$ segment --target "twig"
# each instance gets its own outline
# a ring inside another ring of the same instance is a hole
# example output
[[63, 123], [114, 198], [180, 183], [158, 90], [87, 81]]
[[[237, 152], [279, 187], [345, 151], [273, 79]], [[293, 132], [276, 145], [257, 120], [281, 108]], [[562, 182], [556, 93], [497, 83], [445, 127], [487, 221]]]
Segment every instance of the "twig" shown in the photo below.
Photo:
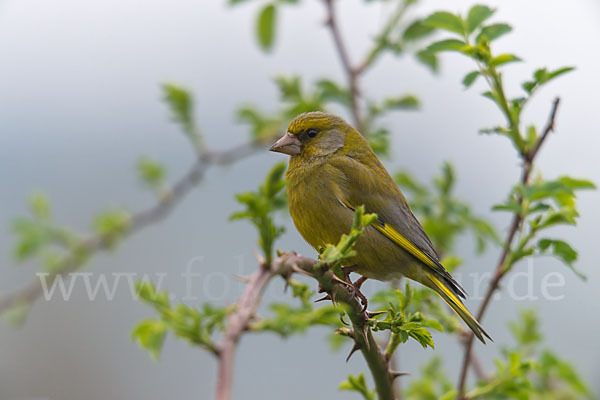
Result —
[[[493, 295], [498, 288], [501, 280], [508, 271], [505, 267], [505, 263], [509, 254], [513, 241], [523, 221], [523, 216], [519, 213], [515, 213], [511, 222], [504, 246], [499, 259], [492, 279], [489, 284], [487, 291], [477, 313], [477, 320], [481, 321], [488, 307]], [[556, 114], [560, 101], [559, 97], [554, 100], [548, 121], [541, 135], [535, 145], [527, 152], [521, 154], [523, 161], [521, 180], [522, 185], [527, 185], [533, 168], [533, 163], [540, 149], [550, 132], [554, 130]], [[470, 332], [465, 344], [464, 356], [458, 383], [458, 399], [464, 398], [464, 392], [468, 369], [472, 359], [471, 355], [474, 338], [474, 334]], [[517, 199], [520, 205], [522, 198]]]
[[[213, 165], [231, 164], [263, 148], [260, 142], [251, 142], [223, 151], [213, 151], [205, 150], [200, 153], [192, 166], [172, 187], [169, 191], [160, 198], [156, 204], [131, 216], [128, 227], [121, 234], [120, 238], [126, 237], [146, 227], [163, 219], [202, 179], [207, 169]], [[54, 279], [59, 275], [63, 275], [78, 269], [85, 260], [95, 253], [109, 248], [112, 243], [108, 238], [101, 235], [92, 235], [85, 239], [63, 259], [56, 272], [48, 276], [47, 279]], [[33, 279], [19, 290], [0, 299], [0, 313], [9, 308], [16, 305], [31, 305], [42, 293], [42, 286], [39, 279]]]
[[356, 74], [359, 75], [363, 73], [372, 65], [379, 55], [381, 55], [382, 51], [388, 42], [388, 38], [400, 21], [409, 6], [410, 2], [406, 1], [398, 1], [398, 5], [395, 11], [393, 12], [381, 31], [376, 37], [376, 42], [374, 47], [369, 51], [364, 59], [355, 69]]
[[326, 24], [329, 28], [333, 38], [337, 52], [347, 77], [350, 93], [351, 110], [356, 127], [357, 130], [365, 135], [362, 119], [359, 108], [359, 99], [360, 93], [358, 83], [358, 77], [360, 73], [353, 65], [351, 61], [340, 30], [338, 25], [336, 11], [333, 2], [335, 0], [324, 0], [326, 6], [327, 14]]
[[553, 102], [553, 104], [549, 118], [541, 136], [534, 146], [527, 155], [527, 159], [530, 161], [533, 161], [543, 143], [545, 142], [546, 138], [550, 132], [554, 131], [556, 115], [560, 101], [560, 98], [557, 97]]

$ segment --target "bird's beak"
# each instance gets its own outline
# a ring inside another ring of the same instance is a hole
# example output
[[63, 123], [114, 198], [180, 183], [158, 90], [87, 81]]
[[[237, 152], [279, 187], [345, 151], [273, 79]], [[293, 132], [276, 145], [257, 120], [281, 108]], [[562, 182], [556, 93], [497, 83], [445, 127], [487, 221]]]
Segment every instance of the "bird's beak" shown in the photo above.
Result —
[[269, 148], [269, 151], [284, 153], [292, 156], [297, 155], [301, 153], [301, 143], [299, 139], [293, 135], [288, 132]]

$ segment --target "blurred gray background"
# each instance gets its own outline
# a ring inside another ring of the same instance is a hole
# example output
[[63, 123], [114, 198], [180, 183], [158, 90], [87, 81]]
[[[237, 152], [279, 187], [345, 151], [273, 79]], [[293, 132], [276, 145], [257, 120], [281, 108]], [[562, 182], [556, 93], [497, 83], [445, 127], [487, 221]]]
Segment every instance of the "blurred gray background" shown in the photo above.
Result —
[[[301, 74], [310, 79], [325, 76], [342, 79], [342, 72], [327, 31], [323, 29], [324, 11], [319, 1], [304, 1], [299, 7], [284, 7], [278, 23], [277, 47], [271, 56], [259, 51], [253, 38], [256, 3], [231, 9], [222, 1], [174, 0], [3, 0], [0, 6], [0, 294], [7, 294], [32, 278], [36, 264], [15, 265], [11, 255], [10, 220], [27, 212], [26, 199], [33, 190], [44, 190], [52, 199], [57, 220], [86, 232], [94, 213], [109, 206], [123, 206], [133, 211], [152, 204], [153, 198], [137, 181], [134, 166], [139, 155], [147, 154], [166, 162], [171, 180], [183, 173], [193, 160], [188, 144], [170, 120], [161, 99], [159, 83], [167, 81], [184, 84], [195, 92], [197, 119], [211, 147], [223, 149], [248, 140], [247, 127], [234, 122], [235, 107], [248, 102], [269, 110], [277, 106], [278, 94], [270, 79], [277, 74]], [[216, 363], [210, 354], [169, 337], [157, 363], [128, 338], [136, 321], [153, 315], [149, 308], [132, 300], [127, 286], [121, 285], [113, 301], [88, 299], [82, 285], [77, 285], [70, 302], [57, 298], [36, 303], [24, 327], [17, 329], [0, 324], [0, 400], [62, 399], [202, 399], [212, 397]], [[477, 135], [478, 129], [502, 121], [492, 103], [479, 97], [482, 85], [464, 92], [459, 81], [474, 66], [457, 55], [444, 56], [441, 75], [435, 77], [409, 57], [398, 60], [387, 55], [366, 77], [363, 90], [372, 97], [416, 93], [423, 102], [422, 112], [396, 113], [386, 123], [393, 131], [394, 158], [386, 163], [391, 171], [406, 167], [424, 181], [437, 172], [443, 160], [453, 161], [458, 172], [458, 193], [471, 201], [478, 213], [489, 216], [501, 233], [506, 229], [508, 215], [489, 212], [491, 205], [501, 201], [518, 175], [518, 160], [505, 138]], [[578, 69], [544, 88], [527, 111], [527, 120], [544, 125], [554, 96], [562, 96], [556, 131], [544, 146], [539, 165], [547, 178], [566, 173], [600, 183], [598, 94], [600, 90], [600, 58], [597, 51], [600, 34], [600, 7], [598, 1], [486, 1], [499, 8], [495, 19], [513, 24], [514, 32], [497, 42], [496, 49], [514, 52], [526, 61], [506, 67], [507, 85], [514, 92], [536, 67], [574, 65]], [[204, 257], [193, 268], [204, 275], [195, 282], [196, 305], [209, 300], [223, 305], [235, 299], [243, 286], [230, 275], [254, 270], [255, 231], [245, 222], [227, 223], [227, 216], [237, 208], [232, 193], [255, 188], [270, 166], [282, 156], [265, 152], [229, 167], [211, 169], [203, 182], [168, 219], [130, 238], [115, 253], [99, 255], [89, 267], [89, 272], [168, 273], [164, 285], [181, 298], [186, 288], [180, 275], [193, 257]], [[539, 309], [547, 344], [574, 364], [596, 392], [600, 391], [600, 350], [594, 340], [599, 329], [597, 240], [600, 217], [598, 193], [585, 192], [580, 197], [580, 227], [559, 230], [580, 252], [579, 268], [590, 277], [586, 284], [554, 259], [536, 259], [533, 283], [537, 296], [544, 273], [556, 270], [564, 275], [567, 285], [552, 292], [566, 296], [560, 301], [515, 301], [504, 295], [491, 306], [483, 323], [496, 342], [485, 347], [476, 345], [488, 370], [503, 344], [511, 343], [505, 324], [522, 306]], [[285, 341], [271, 334], [245, 335], [237, 355], [235, 398], [347, 398], [337, 387], [347, 374], [367, 369], [359, 356], [344, 364], [346, 352], [332, 353], [326, 340], [327, 329], [317, 329]], [[339, 6], [341, 23], [355, 59], [362, 54], [389, 7], [346, 0]], [[493, 268], [499, 250], [493, 249], [481, 257], [472, 257], [473, 241], [467, 237], [459, 241], [458, 253], [466, 258], [463, 274]], [[436, 334], [436, 353], [443, 355], [451, 379], [455, 378], [462, 353], [454, 339]], [[435, 354], [413, 343], [401, 347], [401, 367], [418, 375], [418, 365]], [[427, 0], [417, 9], [423, 15], [435, 9], [466, 10], [474, 1]], [[289, 229], [277, 247], [314, 255], [286, 219]], [[287, 299], [278, 280], [269, 289], [265, 300]], [[516, 293], [525, 293], [528, 282], [515, 280]], [[464, 278], [464, 287], [472, 293], [473, 281]], [[383, 287], [370, 282], [367, 291]], [[478, 300], [466, 303], [473, 310]]]

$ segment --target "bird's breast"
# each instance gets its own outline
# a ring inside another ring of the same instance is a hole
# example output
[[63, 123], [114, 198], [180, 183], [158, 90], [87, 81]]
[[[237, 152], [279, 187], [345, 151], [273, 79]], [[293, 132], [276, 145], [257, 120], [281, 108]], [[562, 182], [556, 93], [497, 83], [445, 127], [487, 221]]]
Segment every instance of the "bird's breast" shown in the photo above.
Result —
[[340, 179], [345, 179], [324, 164], [300, 174], [287, 173], [288, 184], [287, 188], [288, 194], [288, 201], [290, 214], [298, 231], [305, 240], [317, 250], [329, 243], [336, 244], [342, 234], [350, 232], [352, 220], [352, 212], [341, 205], [338, 199]]

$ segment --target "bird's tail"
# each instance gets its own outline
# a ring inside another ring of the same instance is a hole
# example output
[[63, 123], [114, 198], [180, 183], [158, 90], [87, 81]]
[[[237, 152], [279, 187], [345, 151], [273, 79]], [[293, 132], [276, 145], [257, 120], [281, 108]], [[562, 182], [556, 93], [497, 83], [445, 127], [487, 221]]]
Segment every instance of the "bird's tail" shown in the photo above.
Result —
[[493, 341], [493, 340], [455, 294], [453, 292], [443, 281], [438, 278], [432, 273], [428, 271], [424, 271], [431, 283], [430, 287], [438, 293], [442, 298], [458, 315], [469, 327], [477, 338], [483, 343], [485, 343], [484, 336]]

